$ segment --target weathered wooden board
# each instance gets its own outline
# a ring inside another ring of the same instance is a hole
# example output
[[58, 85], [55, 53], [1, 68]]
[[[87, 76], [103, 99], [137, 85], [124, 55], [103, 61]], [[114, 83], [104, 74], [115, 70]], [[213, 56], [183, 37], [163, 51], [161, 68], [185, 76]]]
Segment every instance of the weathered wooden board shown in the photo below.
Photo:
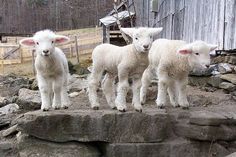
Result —
[[224, 36], [225, 44], [225, 49], [231, 49], [236, 48], [236, 1], [234, 0], [226, 0], [225, 3], [226, 3], [225, 10], [226, 8], [225, 15], [225, 32]]
[[179, 40], [183, 39], [184, 25], [184, 16], [185, 10], [183, 9], [177, 12], [173, 15], [172, 29], [171, 32], [172, 30], [171, 35], [171, 39]]
[[136, 15], [137, 15], [136, 21], [136, 25], [139, 26], [148, 26], [150, 21], [149, 16], [150, 12], [150, 8], [149, 7], [150, 1], [148, 0], [135, 0]]
[[164, 38], [171, 39], [172, 22], [172, 15], [170, 15], [157, 22], [157, 27], [162, 27], [164, 28], [162, 32], [161, 32], [159, 37]]
[[[210, 43], [219, 45], [218, 49], [236, 49], [236, 33], [235, 29], [236, 23], [236, 0], [159, 0], [159, 11], [156, 20], [154, 18], [153, 13], [150, 12], [151, 8], [149, 11], [149, 26], [153, 26], [153, 24], [150, 25], [150, 23], [155, 23], [155, 27], [162, 26], [164, 29], [161, 37], [167, 38], [176, 39], [181, 39], [190, 42], [197, 40], [203, 40]], [[147, 26], [146, 18], [147, 12], [140, 9], [137, 15], [138, 26]], [[138, 8], [148, 9], [147, 6], [143, 7], [143, 0], [135, 1]], [[150, 1], [152, 0], [145, 0]]]
[[159, 21], [164, 18], [165, 18], [170, 15], [173, 14], [174, 10], [174, 2], [175, 4], [174, 0], [164, 0], [159, 2], [160, 4], [159, 13], [158, 11], [157, 21]]
[[185, 2], [184, 27], [183, 34], [183, 39], [189, 42], [191, 42], [197, 40], [201, 40], [215, 44], [218, 44], [220, 49], [223, 48], [223, 44], [224, 16], [224, 1], [222, 0], [218, 1], [206, 0], [188, 0], [186, 1]]

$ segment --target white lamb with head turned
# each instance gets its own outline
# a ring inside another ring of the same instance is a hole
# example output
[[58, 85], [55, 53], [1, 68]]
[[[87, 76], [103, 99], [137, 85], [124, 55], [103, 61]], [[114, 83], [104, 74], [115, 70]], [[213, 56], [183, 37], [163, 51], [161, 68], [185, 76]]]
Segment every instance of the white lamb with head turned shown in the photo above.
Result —
[[51, 106], [55, 109], [63, 108], [66, 109], [70, 104], [67, 92], [67, 83], [69, 71], [68, 67], [68, 63], [65, 55], [62, 50], [55, 46], [55, 44], [60, 44], [68, 42], [70, 38], [60, 35], [55, 35], [52, 31], [48, 30], [44, 30], [36, 33], [33, 37], [22, 39], [20, 42], [21, 45], [34, 47], [37, 55], [35, 61], [35, 66], [37, 74], [36, 76], [41, 96], [42, 101], [41, 110], [48, 111]]
[[[153, 41], [153, 36], [156, 35], [162, 31], [162, 28], [122, 28], [121, 31], [133, 38], [133, 43], [129, 45], [121, 47], [109, 44], [102, 44], [96, 47], [93, 51], [92, 55], [93, 63], [93, 67], [92, 72], [89, 79], [89, 100], [93, 109], [99, 109], [99, 103], [97, 93], [97, 89], [99, 85], [100, 80], [104, 71], [106, 71], [106, 74], [102, 83], [103, 92], [110, 107], [114, 109], [115, 108], [122, 112], [126, 111], [126, 97], [129, 87], [128, 78], [132, 78], [132, 86], [133, 96], [132, 103], [135, 109], [140, 112], [142, 111], [142, 107], [140, 101], [140, 96], [141, 79], [143, 71], [147, 68], [148, 64], [148, 53]], [[115, 95], [115, 89], [114, 81], [117, 75], [119, 80], [117, 91], [117, 98]]]
[[146, 100], [146, 95], [147, 89], [154, 74], [158, 76], [158, 93], [156, 103], [159, 108], [163, 108], [167, 101], [167, 91], [169, 96], [171, 105], [175, 107], [181, 106], [183, 108], [188, 108], [189, 104], [187, 98], [186, 88], [188, 81], [188, 75], [191, 70], [204, 70], [209, 67], [210, 63], [210, 57], [209, 52], [217, 48], [217, 45], [208, 44], [202, 41], [197, 41], [189, 44], [184, 41], [176, 40], [159, 39], [154, 41], [150, 50], [149, 55], [149, 66], [145, 71], [142, 78], [142, 84], [140, 98], [143, 105]]

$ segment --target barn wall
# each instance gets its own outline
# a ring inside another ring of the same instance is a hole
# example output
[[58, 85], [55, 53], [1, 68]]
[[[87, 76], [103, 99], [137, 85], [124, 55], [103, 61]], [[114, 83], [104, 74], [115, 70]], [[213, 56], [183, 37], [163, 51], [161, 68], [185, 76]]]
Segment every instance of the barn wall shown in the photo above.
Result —
[[236, 0], [172, 0], [159, 0], [160, 7], [156, 18], [154, 21], [154, 14], [149, 10], [152, 10], [143, 4], [150, 2], [152, 0], [137, 0], [137, 8], [144, 8], [145, 12], [140, 9], [137, 18], [137, 26], [148, 26], [149, 22], [149, 26], [160, 27], [158, 26], [164, 27], [162, 34], [162, 38], [175, 39], [182, 39], [191, 42], [195, 40], [203, 40], [214, 44], [218, 44], [220, 49], [235, 49], [236, 47], [236, 9]]
[[225, 31], [224, 35], [225, 34], [224, 38], [225, 42], [225, 48], [227, 49], [234, 48], [235, 50], [236, 46], [236, 1], [234, 0], [225, 0]]
[[81, 28], [94, 26], [98, 24], [98, 19], [104, 16], [113, 8], [112, 4], [113, 0], [59, 0], [0, 0], [0, 33], [31, 33], [41, 29], [49, 28], [55, 30], [60, 30]]

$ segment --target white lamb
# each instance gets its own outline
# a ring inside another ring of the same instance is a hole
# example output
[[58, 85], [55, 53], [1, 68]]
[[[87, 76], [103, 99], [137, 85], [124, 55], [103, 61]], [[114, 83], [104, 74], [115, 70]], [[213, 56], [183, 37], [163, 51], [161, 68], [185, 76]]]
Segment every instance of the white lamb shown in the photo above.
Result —
[[144, 104], [146, 100], [146, 95], [147, 89], [150, 84], [150, 81], [155, 74], [158, 78], [158, 93], [156, 103], [159, 108], [163, 108], [166, 103], [167, 99], [167, 91], [169, 96], [171, 105], [175, 107], [181, 106], [183, 108], [188, 108], [189, 105], [186, 94], [186, 86], [188, 82], [188, 75], [190, 70], [203, 70], [209, 67], [210, 61], [210, 57], [209, 52], [217, 48], [217, 45], [208, 44], [202, 41], [198, 41], [188, 44], [185, 41], [177, 40], [157, 39], [159, 40], [154, 41], [150, 50], [149, 55], [149, 66], [145, 71], [142, 78], [142, 84], [140, 98], [142, 104]]
[[63, 108], [66, 109], [70, 104], [67, 92], [67, 82], [69, 73], [67, 60], [65, 55], [60, 48], [55, 47], [55, 44], [59, 44], [68, 42], [70, 38], [60, 35], [55, 35], [52, 31], [48, 30], [44, 30], [36, 33], [33, 37], [22, 39], [20, 42], [21, 45], [35, 47], [36, 53], [37, 55], [35, 61], [35, 66], [37, 74], [36, 77], [37, 78], [40, 92], [42, 101], [41, 110], [48, 111], [51, 106], [55, 109]]
[[[128, 78], [132, 78], [132, 86], [133, 96], [132, 103], [137, 111], [142, 112], [142, 107], [140, 101], [140, 94], [141, 80], [142, 74], [148, 65], [148, 53], [153, 41], [153, 36], [156, 35], [162, 31], [162, 28], [122, 28], [122, 31], [133, 39], [133, 43], [129, 45], [122, 47], [117, 46], [109, 44], [102, 44], [96, 47], [93, 52], [92, 56], [93, 62], [93, 67], [92, 72], [89, 79], [89, 100], [93, 109], [99, 109], [99, 105], [97, 93], [97, 89], [99, 85], [100, 80], [104, 71], [106, 71], [106, 74], [102, 83], [103, 92], [110, 107], [114, 109], [115, 108], [122, 112], [126, 111], [126, 97], [129, 87]], [[115, 89], [114, 80], [117, 75], [119, 80], [117, 91], [117, 97], [115, 97]]]

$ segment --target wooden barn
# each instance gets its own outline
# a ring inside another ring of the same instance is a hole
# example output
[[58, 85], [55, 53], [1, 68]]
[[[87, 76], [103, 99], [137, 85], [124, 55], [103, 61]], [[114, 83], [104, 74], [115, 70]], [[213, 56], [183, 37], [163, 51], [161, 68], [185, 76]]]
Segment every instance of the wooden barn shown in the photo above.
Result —
[[[172, 0], [135, 0], [134, 2], [135, 12], [135, 20], [134, 22], [136, 27], [140, 26], [157, 27], [163, 27], [164, 29], [160, 37], [171, 39], [180, 39], [185, 40], [189, 42], [196, 40], [203, 40], [215, 44], [219, 44], [219, 49], [223, 50], [236, 49], [236, 33], [235, 29], [236, 23], [236, 13], [234, 9], [236, 5], [236, 1], [234, 0]], [[126, 0], [128, 4], [132, 3], [131, 0]], [[123, 1], [119, 2], [122, 3]]]
[[136, 10], [135, 7], [135, 0], [114, 0], [113, 7], [113, 9], [104, 17], [99, 20], [100, 22], [100, 24], [103, 28], [103, 42], [106, 43], [111, 43], [117, 45], [125, 45], [125, 44], [130, 42], [131, 39], [123, 33], [120, 30], [121, 27], [134, 27], [135, 25]]
[[200, 39], [214, 44], [218, 44], [220, 49], [228, 50], [236, 48], [236, 13], [235, 9], [236, 5], [236, 0], [135, 0], [136, 10], [136, 26], [163, 27], [164, 29], [160, 37], [171, 39], [181, 39], [185, 40], [189, 42]]

